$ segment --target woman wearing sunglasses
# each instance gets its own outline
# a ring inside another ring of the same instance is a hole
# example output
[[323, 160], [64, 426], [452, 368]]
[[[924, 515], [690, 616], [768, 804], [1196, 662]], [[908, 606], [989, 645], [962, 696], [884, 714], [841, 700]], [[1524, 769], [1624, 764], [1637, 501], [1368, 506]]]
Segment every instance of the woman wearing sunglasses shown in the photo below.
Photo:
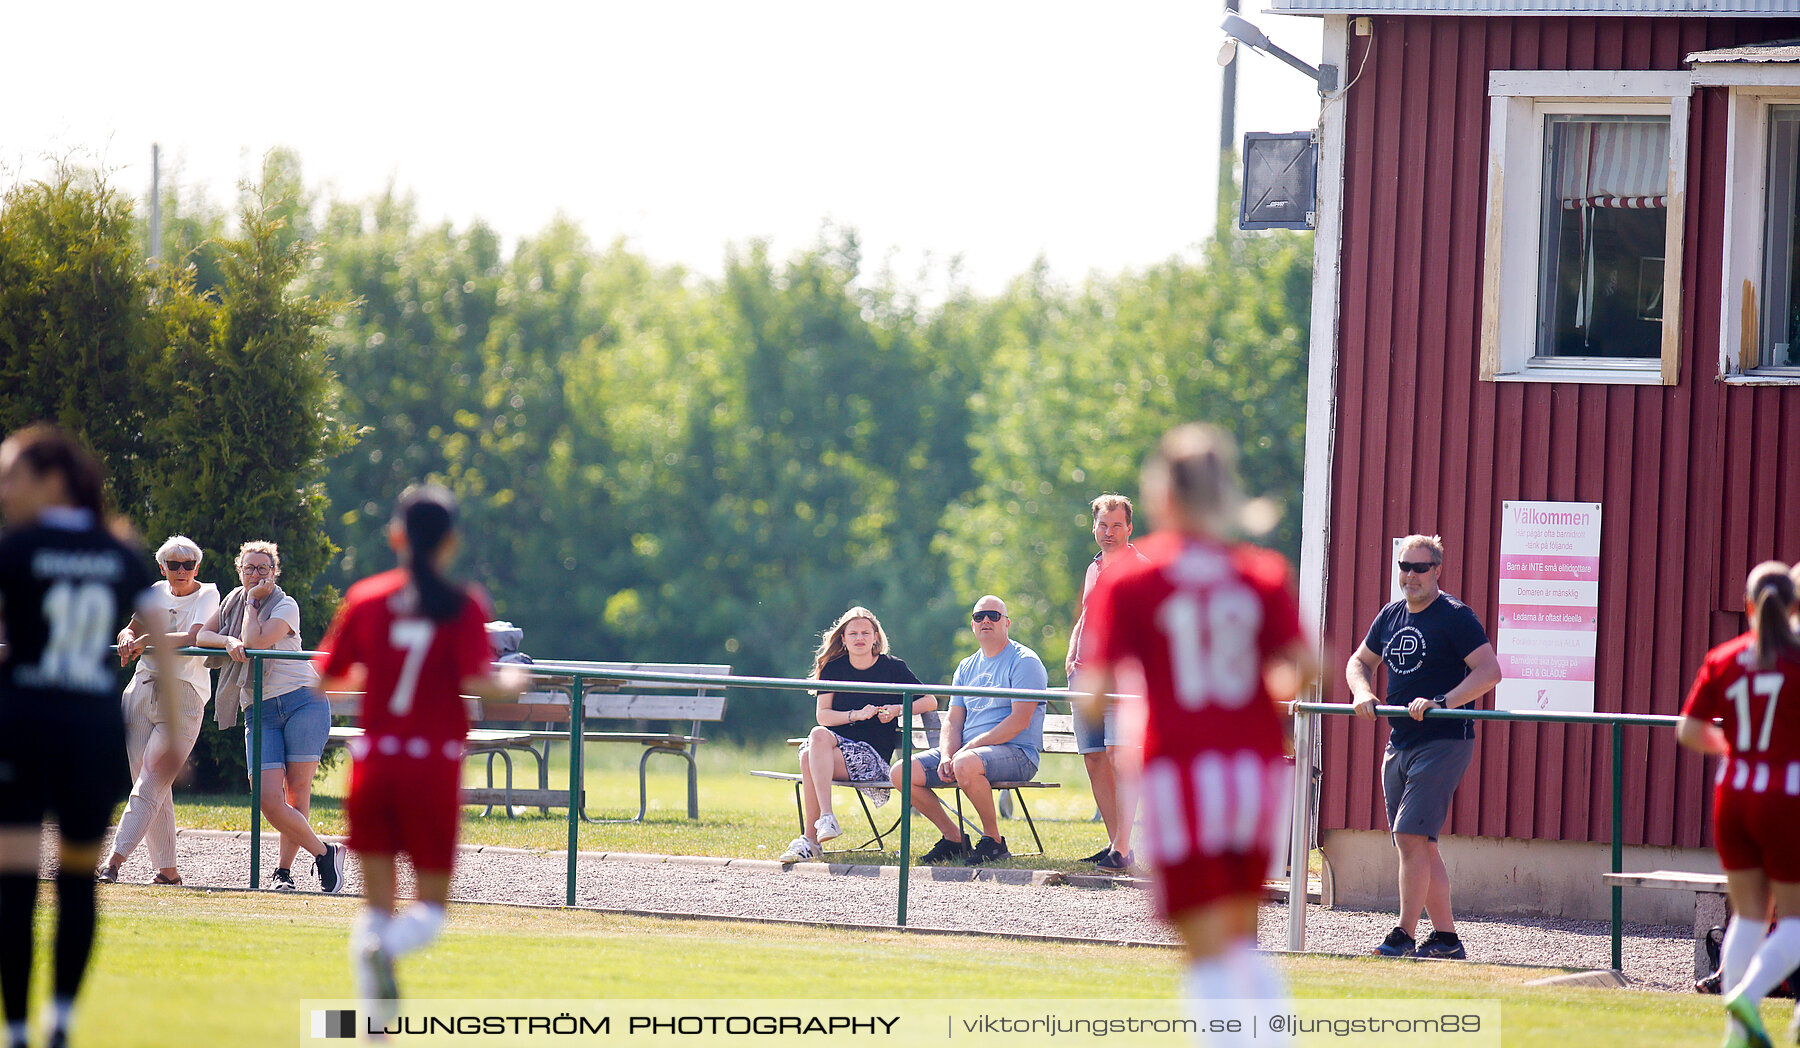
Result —
[[193, 540], [178, 534], [167, 539], [155, 554], [164, 580], [151, 586], [153, 597], [160, 607], [156, 613], [135, 615], [116, 637], [121, 666], [139, 662], [121, 700], [127, 728], [127, 751], [135, 783], [115, 834], [112, 857], [98, 878], [106, 884], [117, 881], [121, 867], [139, 843], [147, 840], [150, 861], [157, 869], [152, 884], [182, 884], [177, 862], [172, 785], [192, 750], [199, 733], [212, 682], [202, 656], [174, 658], [177, 678], [166, 692], [173, 700], [166, 706], [157, 700], [157, 670], [153, 660], [140, 658], [153, 638], [160, 644], [165, 636], [172, 647], [192, 646], [200, 630], [221, 605], [217, 586], [199, 581], [196, 574], [204, 554]]

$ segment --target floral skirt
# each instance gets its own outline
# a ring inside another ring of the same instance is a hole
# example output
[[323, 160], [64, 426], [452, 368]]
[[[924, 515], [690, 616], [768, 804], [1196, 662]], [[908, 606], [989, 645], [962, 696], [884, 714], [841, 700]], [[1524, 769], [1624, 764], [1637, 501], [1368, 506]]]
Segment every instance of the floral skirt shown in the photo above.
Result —
[[[834, 732], [850, 781], [857, 782], [880, 782], [881, 786], [859, 787], [859, 791], [877, 808], [888, 802], [891, 794], [891, 779], [889, 766], [872, 746], [863, 741], [848, 739]], [[800, 755], [803, 760], [809, 746], [806, 742], [800, 748]]]

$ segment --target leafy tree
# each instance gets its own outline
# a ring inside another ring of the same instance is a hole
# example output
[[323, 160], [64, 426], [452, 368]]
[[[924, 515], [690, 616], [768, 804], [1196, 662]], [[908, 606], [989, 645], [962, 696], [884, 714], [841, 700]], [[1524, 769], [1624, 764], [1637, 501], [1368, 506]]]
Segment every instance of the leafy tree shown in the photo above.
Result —
[[[280, 215], [293, 204], [272, 194], [273, 176], [247, 195], [237, 238], [205, 242], [219, 272], [218, 284], [200, 289], [192, 262], [148, 268], [137, 251], [144, 238], [126, 199], [95, 176], [71, 170], [7, 193], [0, 217], [0, 422], [7, 430], [37, 418], [50, 418], [80, 433], [105, 460], [119, 507], [153, 543], [173, 531], [191, 535], [208, 553], [203, 573], [226, 589], [235, 584], [230, 555], [247, 538], [268, 538], [283, 548], [283, 586], [301, 603], [303, 621], [321, 630], [337, 596], [312, 582], [334, 552], [321, 529], [324, 497], [317, 480], [325, 459], [345, 447], [349, 435], [334, 421], [335, 389], [327, 369], [320, 326], [331, 313], [327, 304], [292, 291], [310, 249]], [[196, 752], [200, 779], [211, 786], [243, 783], [242, 737], [206, 731]]]
[[[212, 243], [222, 282], [214, 296], [202, 296], [194, 286], [195, 266], [162, 269], [157, 299], [166, 337], [154, 383], [165, 399], [148, 432], [161, 452], [145, 462], [144, 476], [156, 495], [146, 522], [151, 534], [184, 531], [208, 550], [207, 565], [224, 592], [237, 583], [232, 564], [237, 546], [256, 537], [275, 541], [281, 550], [282, 587], [299, 601], [305, 641], [316, 642], [336, 607], [337, 590], [317, 583], [336, 551], [323, 530], [327, 502], [320, 477], [325, 461], [349, 446], [353, 434], [335, 419], [337, 391], [329, 372], [322, 330], [331, 315], [332, 304], [292, 291], [313, 247], [295, 238], [281, 213], [287, 200], [251, 196], [239, 217], [241, 236]], [[221, 787], [244, 781], [242, 740], [238, 732], [207, 732], [195, 752], [196, 777], [203, 783]]]
[[[651, 264], [619, 244], [598, 252], [568, 223], [556, 223], [505, 258], [486, 229], [419, 228], [409, 201], [388, 196], [366, 205], [332, 205], [324, 229], [332, 248], [312, 277], [315, 292], [361, 303], [337, 316], [332, 337], [350, 416], [367, 429], [360, 444], [331, 470], [332, 534], [346, 549], [340, 580], [386, 565], [381, 518], [403, 484], [430, 475], [464, 495], [467, 574], [491, 584], [499, 613], [527, 628], [527, 647], [541, 656], [728, 662], [747, 674], [803, 674], [817, 630], [854, 602], [876, 608], [899, 647], [928, 679], [944, 679], [969, 645], [962, 610], [984, 591], [1009, 597], [1021, 639], [1060, 660], [1089, 546], [1085, 503], [1100, 490], [1132, 490], [1141, 453], [1165, 427], [1194, 416], [1222, 420], [1240, 435], [1253, 489], [1297, 496], [1304, 389], [1305, 242], [1237, 236], [1203, 256], [1065, 288], [1040, 265], [992, 300], [955, 288], [935, 307], [892, 277], [865, 278], [855, 234], [827, 228], [814, 246], [778, 261], [758, 242], [732, 252], [717, 283]], [[728, 728], [741, 734], [787, 729], [757, 722], [767, 702], [739, 703]], [[1272, 541], [1294, 546], [1292, 516]]]
[[38, 419], [52, 419], [81, 434], [107, 464], [113, 506], [130, 515], [141, 514], [150, 496], [134, 466], [152, 452], [142, 435], [149, 395], [143, 378], [153, 355], [153, 325], [147, 309], [131, 201], [91, 174], [63, 167], [48, 180], [12, 187], [0, 203], [0, 432], [9, 432]]
[[446, 227], [419, 231], [411, 200], [390, 193], [366, 206], [338, 202], [328, 206], [321, 233], [329, 247], [306, 277], [312, 294], [343, 303], [333, 316], [328, 338], [334, 366], [343, 386], [342, 415], [361, 432], [355, 450], [332, 461], [326, 483], [331, 506], [329, 535], [344, 550], [330, 577], [340, 584], [392, 565], [382, 532], [393, 500], [410, 482], [448, 475], [481, 416], [485, 362], [482, 355], [503, 280], [498, 237], [481, 226], [461, 236]]
[[[779, 265], [760, 243], [730, 257], [721, 287], [696, 299], [700, 315], [676, 326], [648, 317], [633, 318], [630, 337], [602, 365], [612, 407], [605, 419], [618, 459], [612, 502], [630, 526], [644, 584], [619, 595], [608, 608], [609, 621], [658, 657], [696, 659], [695, 638], [724, 642], [716, 655], [747, 674], [804, 675], [819, 631], [851, 604], [867, 604], [883, 617], [900, 653], [933, 677], [945, 653], [927, 647], [917, 624], [941, 602], [943, 565], [929, 547], [938, 508], [968, 477], [962, 389], [936, 364], [894, 291], [859, 287], [860, 260], [854, 236], [829, 231], [817, 246]], [[740, 731], [790, 731], [807, 699], [791, 695], [778, 723], [752, 724], [733, 716]]]
[[527, 649], [578, 658], [605, 651], [604, 608], [613, 583], [606, 570], [608, 551], [624, 543], [605, 510], [606, 491], [590, 473], [610, 463], [610, 454], [589, 439], [577, 453], [570, 418], [604, 409], [602, 405], [569, 397], [568, 380], [578, 358], [608, 341], [607, 290], [621, 281], [596, 278], [616, 260], [595, 256], [577, 230], [563, 222], [521, 245], [510, 261], [502, 260], [498, 238], [486, 229], [419, 228], [410, 201], [389, 195], [368, 207], [333, 204], [325, 223], [334, 251], [311, 278], [317, 292], [357, 302], [336, 317], [330, 341], [346, 388], [344, 412], [363, 426], [359, 446], [332, 464], [332, 534], [345, 551], [334, 578], [345, 581], [392, 564], [382, 532], [392, 500], [407, 484], [430, 477], [461, 495], [466, 553], [458, 570], [488, 585], [498, 614], [527, 628]]
[[[692, 281], [682, 270], [655, 267], [619, 244], [597, 252], [567, 223], [554, 224], [502, 262], [491, 235], [418, 228], [408, 203], [389, 196], [369, 206], [333, 205], [324, 224], [332, 252], [310, 278], [315, 292], [361, 303], [337, 316], [331, 338], [345, 389], [345, 412], [365, 427], [361, 442], [331, 469], [332, 533], [345, 548], [340, 580], [386, 564], [379, 526], [394, 492], [425, 475], [444, 481], [464, 497], [465, 573], [491, 585], [497, 611], [527, 629], [527, 648], [540, 656], [727, 662], [748, 673], [803, 674], [816, 632], [852, 602], [875, 605], [902, 639], [909, 619], [938, 602], [944, 571], [930, 547], [941, 506], [968, 482], [966, 387], [916, 329], [916, 306], [894, 287], [862, 288], [854, 236], [827, 234], [816, 248], [779, 264], [758, 244], [733, 257], [719, 284]], [[733, 727], [742, 729], [766, 703], [738, 704]]]
[[1310, 238], [1241, 235], [1208, 246], [1199, 264], [1179, 260], [1072, 289], [1055, 283], [1041, 264], [1014, 282], [979, 320], [991, 367], [973, 400], [976, 485], [946, 511], [940, 545], [960, 593], [997, 593], [1008, 601], [1016, 638], [1037, 650], [1051, 666], [1063, 661], [1084, 565], [1093, 554], [1087, 503], [1103, 490], [1135, 495], [1140, 459], [1161, 433], [1184, 420], [1210, 420], [1234, 432], [1241, 447], [1241, 469], [1252, 494], [1269, 493], [1292, 510], [1265, 540], [1292, 556], [1298, 553], [1297, 511], [1304, 443], [1306, 327], [1309, 293]]
[[261, 196], [252, 198], [239, 217], [241, 236], [215, 242], [223, 285], [207, 296], [194, 288], [195, 267], [164, 267], [159, 274], [154, 316], [161, 322], [157, 361], [147, 384], [158, 392], [158, 411], [147, 423], [146, 436], [158, 450], [138, 470], [154, 494], [144, 520], [151, 534], [183, 530], [211, 553], [206, 564], [223, 588], [237, 584], [229, 564], [239, 544], [259, 537], [277, 542], [282, 554], [282, 586], [300, 602], [303, 623], [317, 636], [336, 606], [336, 590], [313, 584], [336, 552], [323, 531], [326, 496], [320, 478], [325, 460], [350, 446], [352, 435], [336, 418], [338, 392], [329, 369], [322, 330], [331, 315], [331, 303], [294, 292], [293, 287], [313, 248], [309, 242], [291, 239], [276, 206]]

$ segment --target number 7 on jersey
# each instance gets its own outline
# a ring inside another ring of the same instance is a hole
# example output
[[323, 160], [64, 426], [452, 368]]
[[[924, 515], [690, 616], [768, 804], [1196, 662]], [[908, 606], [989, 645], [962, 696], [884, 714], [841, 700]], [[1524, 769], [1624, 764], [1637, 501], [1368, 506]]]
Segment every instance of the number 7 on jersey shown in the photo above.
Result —
[[405, 655], [402, 670], [389, 701], [389, 712], [398, 717], [406, 715], [410, 710], [425, 657], [435, 636], [436, 623], [428, 619], [401, 619], [391, 623], [389, 641], [394, 648], [405, 650]]

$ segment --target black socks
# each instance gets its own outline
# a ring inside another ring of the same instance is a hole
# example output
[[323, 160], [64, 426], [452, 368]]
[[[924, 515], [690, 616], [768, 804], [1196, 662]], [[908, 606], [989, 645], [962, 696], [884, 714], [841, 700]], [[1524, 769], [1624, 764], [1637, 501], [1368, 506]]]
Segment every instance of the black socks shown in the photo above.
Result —
[[[8, 1023], [24, 1022], [27, 1017], [27, 993], [32, 961], [33, 921], [38, 885], [37, 873], [0, 873], [0, 1001], [4, 1006], [4, 1017]], [[90, 934], [92, 925], [90, 902]]]
[[59, 872], [55, 881], [58, 898], [58, 910], [54, 957], [54, 994], [58, 999], [72, 1000], [76, 997], [87, 966], [95, 935], [96, 921], [96, 879], [91, 869], [79, 873]]
[[[0, 873], [0, 998], [8, 1026], [17, 1030], [26, 1022], [33, 949], [33, 920], [38, 890], [38, 876], [34, 873]], [[91, 869], [77, 873], [59, 872], [55, 881], [57, 896], [57, 922], [54, 949], [54, 997], [60, 1001], [72, 1001], [77, 994], [91, 953], [96, 927], [96, 879]], [[63, 1009], [59, 1008], [59, 1030]]]

